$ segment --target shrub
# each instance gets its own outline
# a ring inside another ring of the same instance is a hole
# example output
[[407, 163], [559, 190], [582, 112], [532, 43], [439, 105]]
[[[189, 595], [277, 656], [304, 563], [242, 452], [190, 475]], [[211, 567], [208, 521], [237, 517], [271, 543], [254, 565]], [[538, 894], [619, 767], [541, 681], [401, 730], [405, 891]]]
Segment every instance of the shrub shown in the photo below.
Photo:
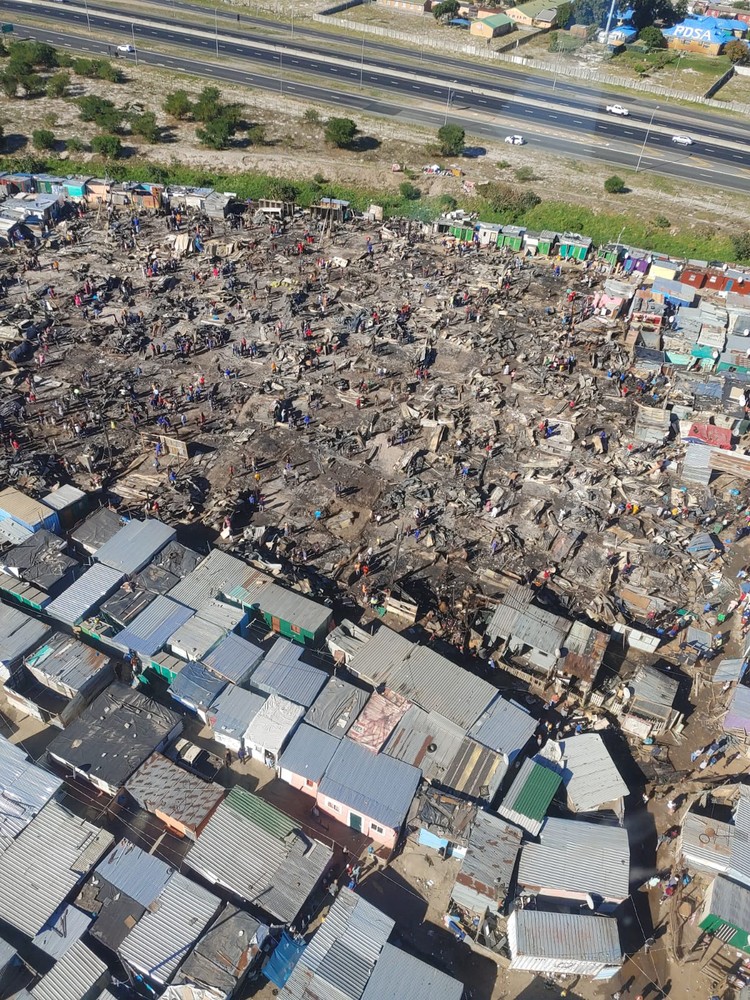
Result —
[[313, 124], [319, 124], [321, 120], [321, 116], [317, 109], [310, 107], [303, 112], [303, 119], [306, 123]]
[[85, 151], [86, 145], [80, 137], [74, 136], [68, 139], [67, 139], [65, 144], [68, 151], [72, 153], [81, 153]]
[[252, 145], [267, 145], [266, 127], [260, 123], [255, 123], [247, 128], [247, 135], [248, 139]]
[[528, 182], [537, 179], [533, 169], [531, 166], [523, 166], [516, 169], [514, 172], [515, 179], [522, 182]]
[[134, 114], [130, 116], [130, 127], [132, 133], [150, 143], [155, 143], [159, 141], [160, 133], [155, 114], [149, 111], [141, 114]]
[[217, 87], [209, 85], [203, 88], [196, 103], [193, 108], [193, 115], [196, 121], [203, 123], [207, 123], [216, 118], [221, 117], [222, 106], [221, 99], [221, 92]]
[[399, 193], [404, 200], [411, 201], [415, 201], [420, 199], [421, 195], [421, 190], [409, 181], [404, 181], [399, 186]]
[[121, 158], [123, 150], [120, 138], [118, 136], [109, 134], [101, 134], [94, 137], [91, 144], [92, 150], [103, 158], [112, 160]]
[[439, 206], [446, 211], [452, 211], [456, 209], [458, 205], [457, 201], [453, 196], [446, 194], [439, 196], [438, 202]]
[[56, 143], [56, 137], [49, 129], [38, 129], [33, 131], [32, 136], [32, 142], [35, 149], [42, 151], [53, 149]]
[[116, 107], [112, 101], [95, 95], [88, 95], [78, 99], [78, 104], [81, 120], [93, 122], [110, 133], [115, 133], [121, 131], [124, 113]]
[[48, 79], [46, 87], [46, 93], [49, 98], [64, 98], [66, 95], [71, 83], [71, 78], [69, 73], [64, 71], [60, 71]]
[[163, 110], [171, 117], [179, 120], [183, 120], [191, 116], [193, 111], [193, 106], [185, 90], [176, 90], [168, 94], [163, 105]]
[[347, 118], [331, 118], [326, 122], [325, 129], [325, 141], [330, 144], [338, 148], [344, 148], [350, 146], [358, 130], [355, 122]]
[[638, 37], [647, 47], [648, 51], [666, 48], [667, 43], [660, 29], [652, 25], [643, 28], [640, 32]]
[[663, 215], [658, 215], [654, 218], [653, 223], [656, 228], [663, 229], [667, 229], [671, 228], [671, 223], [669, 219]]
[[220, 150], [226, 148], [235, 132], [235, 128], [232, 122], [225, 117], [220, 116], [206, 122], [205, 127], [196, 129], [196, 134], [201, 144], [213, 149]]
[[624, 193], [626, 189], [625, 181], [617, 175], [612, 175], [606, 179], [604, 183], [604, 188], [607, 193], [612, 194], [617, 194]]

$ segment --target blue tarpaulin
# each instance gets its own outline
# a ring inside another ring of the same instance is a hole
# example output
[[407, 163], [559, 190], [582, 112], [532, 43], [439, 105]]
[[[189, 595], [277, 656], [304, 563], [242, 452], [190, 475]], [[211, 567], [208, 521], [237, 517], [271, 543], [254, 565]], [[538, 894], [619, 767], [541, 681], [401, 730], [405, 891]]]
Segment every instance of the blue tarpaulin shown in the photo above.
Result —
[[285, 986], [297, 962], [301, 956], [306, 946], [303, 940], [297, 940], [284, 931], [279, 943], [264, 967], [263, 972], [267, 979], [280, 989]]

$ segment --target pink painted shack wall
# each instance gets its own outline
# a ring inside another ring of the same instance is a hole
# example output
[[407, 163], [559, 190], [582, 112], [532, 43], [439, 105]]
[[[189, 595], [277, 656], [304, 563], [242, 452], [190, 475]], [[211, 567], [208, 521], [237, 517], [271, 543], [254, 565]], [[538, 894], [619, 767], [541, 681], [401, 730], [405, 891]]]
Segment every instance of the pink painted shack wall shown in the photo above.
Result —
[[347, 805], [319, 794], [316, 797], [316, 802], [319, 809], [350, 828], [355, 829], [352, 825], [350, 817], [352, 813], [361, 818], [361, 831], [363, 835], [390, 849], [395, 848], [398, 837], [398, 831], [378, 823], [373, 819], [351, 809]]
[[288, 784], [295, 789], [303, 792], [313, 797], [317, 797], [318, 786], [317, 782], [308, 783], [308, 779], [289, 770], [281, 768], [278, 772], [280, 779]]

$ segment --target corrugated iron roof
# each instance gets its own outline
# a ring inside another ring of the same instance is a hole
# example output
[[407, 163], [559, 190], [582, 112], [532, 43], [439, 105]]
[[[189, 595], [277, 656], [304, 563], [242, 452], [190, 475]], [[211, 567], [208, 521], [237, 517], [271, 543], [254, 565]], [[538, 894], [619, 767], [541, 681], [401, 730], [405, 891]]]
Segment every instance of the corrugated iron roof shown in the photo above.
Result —
[[297, 828], [297, 824], [274, 807], [241, 788], [235, 787], [218, 807], [184, 861], [187, 866], [214, 882], [222, 885], [242, 899], [284, 922], [289, 922], [295, 919], [329, 864], [332, 854], [328, 847], [303, 835]]
[[691, 868], [711, 875], [725, 871], [729, 868], [731, 857], [731, 848], [734, 829], [731, 824], [692, 812], [687, 812], [682, 820], [680, 835], [681, 856]]
[[43, 499], [44, 504], [54, 510], [59, 511], [86, 498], [87, 494], [71, 484], [64, 484], [46, 495]]
[[531, 759], [526, 758], [498, 809], [498, 813], [534, 835], [538, 834], [550, 803], [562, 779], [561, 775]]
[[20, 609], [4, 606], [0, 615], [0, 663], [12, 668], [20, 662], [22, 658], [42, 642], [50, 633], [50, 628], [45, 624], [28, 616]]
[[367, 692], [337, 677], [331, 677], [305, 715], [305, 721], [323, 731], [340, 738], [344, 736], [358, 717], [369, 696]]
[[169, 865], [138, 847], [125, 837], [114, 848], [96, 867], [96, 873], [107, 881], [117, 890], [127, 895], [143, 907], [148, 908], [161, 892], [174, 871]]
[[247, 614], [243, 609], [219, 599], [213, 599], [203, 605], [196, 615], [196, 621], [207, 622], [222, 629], [223, 634], [231, 632], [242, 624]]
[[732, 834], [730, 850], [730, 862], [728, 874], [731, 878], [750, 886], [750, 795], [747, 788], [741, 786], [740, 795], [734, 813], [734, 824]]
[[645, 714], [658, 719], [664, 719], [670, 716], [679, 685], [678, 679], [650, 666], [643, 664], [638, 667], [635, 674], [630, 682], [630, 686], [635, 690], [628, 708], [640, 714]]
[[76, 639], [62, 633], [56, 633], [47, 642], [25, 658], [25, 665], [50, 680], [64, 685], [74, 691], [82, 689], [103, 670], [108, 667], [109, 661], [108, 657]]
[[[80, 939], [92, 923], [93, 917], [72, 905], [63, 905], [41, 932], [34, 937], [32, 941], [33, 946], [40, 949], [55, 960], [60, 959], [69, 949], [76, 942]], [[3, 966], [0, 960], [0, 968]]]
[[77, 624], [84, 619], [118, 588], [124, 578], [122, 572], [100, 564], [94, 564], [79, 577], [72, 585], [46, 606], [45, 610], [48, 615], [71, 626]]
[[354, 1000], [360, 1000], [384, 946], [394, 926], [394, 921], [350, 890], [342, 886], [324, 921], [318, 928], [296, 964], [288, 981], [279, 995], [279, 1000]]
[[197, 614], [192, 616], [182, 623], [167, 640], [167, 645], [179, 655], [186, 656], [188, 660], [202, 660], [207, 653], [225, 637], [226, 630], [220, 626], [201, 618]]
[[204, 664], [220, 677], [235, 684], [244, 684], [251, 678], [253, 671], [264, 656], [264, 652], [262, 648], [234, 633], [230, 633], [203, 659]]
[[309, 634], [314, 634], [324, 629], [330, 620], [333, 613], [328, 607], [312, 600], [297, 592], [278, 585], [273, 579], [256, 570], [249, 570], [242, 584], [234, 588], [226, 595], [246, 606], [257, 608], [263, 613], [295, 626]]
[[750, 687], [740, 684], [734, 688], [731, 696], [730, 704], [724, 719], [723, 728], [725, 732], [737, 732], [742, 734], [747, 738], [750, 734]]
[[623, 900], [628, 896], [630, 855], [627, 831], [620, 827], [570, 820], [547, 818], [541, 832], [539, 844], [528, 843], [522, 849], [517, 882], [528, 888], [553, 890], [557, 892], [591, 893], [609, 900]]
[[29, 936], [36, 935], [55, 911], [114, 841], [111, 834], [67, 812], [55, 800], [51, 800], [8, 847], [0, 857], [0, 919]]
[[207, 714], [209, 724], [217, 736], [222, 736], [241, 741], [253, 720], [265, 703], [264, 696], [246, 690], [234, 684], [228, 684], [225, 688], [211, 704]]
[[426, 712], [416, 706], [411, 706], [390, 734], [383, 752], [390, 756], [419, 768], [426, 780], [442, 782], [446, 773], [460, 751], [465, 735], [461, 729], [438, 715]]
[[13, 487], [8, 487], [0, 492], [0, 512], [5, 513], [12, 518], [32, 527], [41, 524], [55, 513], [46, 504], [32, 498]]
[[312, 704], [327, 680], [327, 673], [302, 660], [306, 652], [304, 647], [279, 637], [275, 642], [262, 661], [255, 669], [252, 676], [252, 687], [267, 694], [276, 694], [306, 708]]
[[469, 730], [469, 736], [498, 753], [503, 753], [511, 763], [533, 736], [537, 726], [536, 720], [525, 710], [515, 703], [498, 696]]
[[114, 568], [126, 575], [137, 573], [170, 541], [177, 535], [175, 529], [154, 518], [150, 518], [144, 521], [131, 520], [97, 550], [95, 557], [97, 562]]
[[[411, 1000], [461, 1000], [464, 989], [463, 983], [414, 956], [386, 942], [363, 993], [362, 1000], [396, 1000], [407, 997]], [[506, 21], [505, 15], [498, 15]], [[497, 20], [491, 17], [490, 22]]]
[[376, 754], [346, 737], [341, 740], [321, 782], [319, 788], [319, 795], [332, 799], [365, 816], [392, 829], [398, 830], [404, 821], [421, 778], [421, 771], [410, 765], [383, 754]]
[[79, 1000], [90, 995], [97, 985], [103, 985], [109, 978], [107, 967], [82, 941], [77, 941], [68, 951], [37, 984], [31, 991], [34, 1000]]
[[414, 643], [384, 625], [352, 658], [351, 669], [355, 674], [366, 679], [375, 687], [385, 686], [428, 711], [434, 711], [467, 730], [497, 695], [497, 690], [486, 681], [455, 664], [431, 648]]
[[216, 783], [208, 783], [184, 770], [159, 753], [154, 753], [126, 783], [126, 789], [139, 805], [148, 812], [161, 814], [176, 820], [195, 834], [224, 797], [225, 789]]
[[0, 519], [0, 542], [6, 542], [12, 545], [20, 544], [32, 537], [33, 533], [30, 529], [14, 521], [9, 516], [4, 519]]
[[466, 856], [461, 860], [461, 867], [451, 894], [456, 902], [472, 911], [476, 910], [475, 901], [477, 897], [486, 905], [496, 910], [501, 907], [508, 893], [523, 835], [523, 831], [518, 827], [490, 813], [478, 810], [469, 834]]
[[629, 788], [621, 776], [599, 733], [583, 733], [561, 741], [557, 744], [547, 744], [538, 759], [552, 767], [562, 775], [571, 808], [577, 812], [592, 812], [629, 794]]
[[616, 918], [595, 915], [562, 913], [524, 909], [513, 911], [509, 919], [509, 935], [512, 945], [511, 952], [513, 960], [518, 956], [541, 957], [558, 960], [600, 962], [606, 965], [620, 966], [622, 957]]
[[575, 621], [570, 629], [564, 643], [565, 655], [562, 665], [562, 669], [565, 673], [579, 678], [589, 684], [593, 684], [600, 667], [609, 643], [609, 634], [595, 629], [581, 621]]
[[60, 788], [63, 783], [57, 776], [31, 762], [20, 748], [11, 743], [4, 737], [0, 735], [0, 852], [5, 850], [10, 842], [16, 838]]
[[247, 577], [249, 568], [247, 563], [219, 549], [213, 549], [206, 557], [190, 574], [185, 577], [169, 592], [169, 597], [197, 611], [214, 598], [229, 592], [242, 583]]
[[750, 891], [746, 885], [737, 884], [720, 873], [713, 881], [709, 889], [705, 903], [703, 915], [705, 919], [709, 915], [735, 927], [744, 929], [750, 925]]
[[138, 922], [120, 947], [118, 954], [126, 965], [160, 984], [169, 982], [187, 953], [195, 944], [220, 907], [222, 900], [175, 871], [157, 899]]
[[112, 640], [114, 645], [124, 651], [133, 650], [143, 656], [148, 657], [160, 650], [178, 627], [192, 617], [194, 612], [166, 596], [158, 595], [130, 624]]
[[287, 770], [294, 774], [316, 783], [320, 781], [338, 746], [338, 739], [303, 722], [294, 734], [279, 760], [278, 765], [281, 770]]

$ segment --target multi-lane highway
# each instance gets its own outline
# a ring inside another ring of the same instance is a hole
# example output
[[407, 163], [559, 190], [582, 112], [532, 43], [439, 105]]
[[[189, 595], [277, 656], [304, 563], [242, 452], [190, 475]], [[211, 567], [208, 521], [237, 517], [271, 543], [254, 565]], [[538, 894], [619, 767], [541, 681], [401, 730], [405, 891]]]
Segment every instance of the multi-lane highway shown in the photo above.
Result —
[[[169, 0], [154, 0], [149, 6], [124, 2], [81, 6], [73, 0], [64, 4], [34, 0], [3, 0], [3, 17], [15, 16], [18, 33], [85, 51], [101, 52], [135, 38], [139, 60], [171, 69], [281, 91], [291, 96], [392, 116], [438, 128], [446, 118], [463, 126], [469, 134], [486, 140], [520, 132], [533, 146], [573, 156], [640, 168], [745, 192], [750, 192], [750, 125], [737, 119], [687, 107], [620, 97], [631, 113], [627, 118], [612, 117], [604, 110], [612, 95], [574, 81], [517, 71], [502, 65], [474, 64], [442, 57], [417, 63], [415, 54], [386, 43], [366, 39], [366, 48], [345, 34], [338, 43], [334, 34], [298, 25], [292, 38], [288, 24], [270, 24], [243, 14], [240, 23], [223, 9], [214, 22], [205, 7]], [[691, 135], [694, 145], [678, 148], [671, 140], [675, 133]]]

